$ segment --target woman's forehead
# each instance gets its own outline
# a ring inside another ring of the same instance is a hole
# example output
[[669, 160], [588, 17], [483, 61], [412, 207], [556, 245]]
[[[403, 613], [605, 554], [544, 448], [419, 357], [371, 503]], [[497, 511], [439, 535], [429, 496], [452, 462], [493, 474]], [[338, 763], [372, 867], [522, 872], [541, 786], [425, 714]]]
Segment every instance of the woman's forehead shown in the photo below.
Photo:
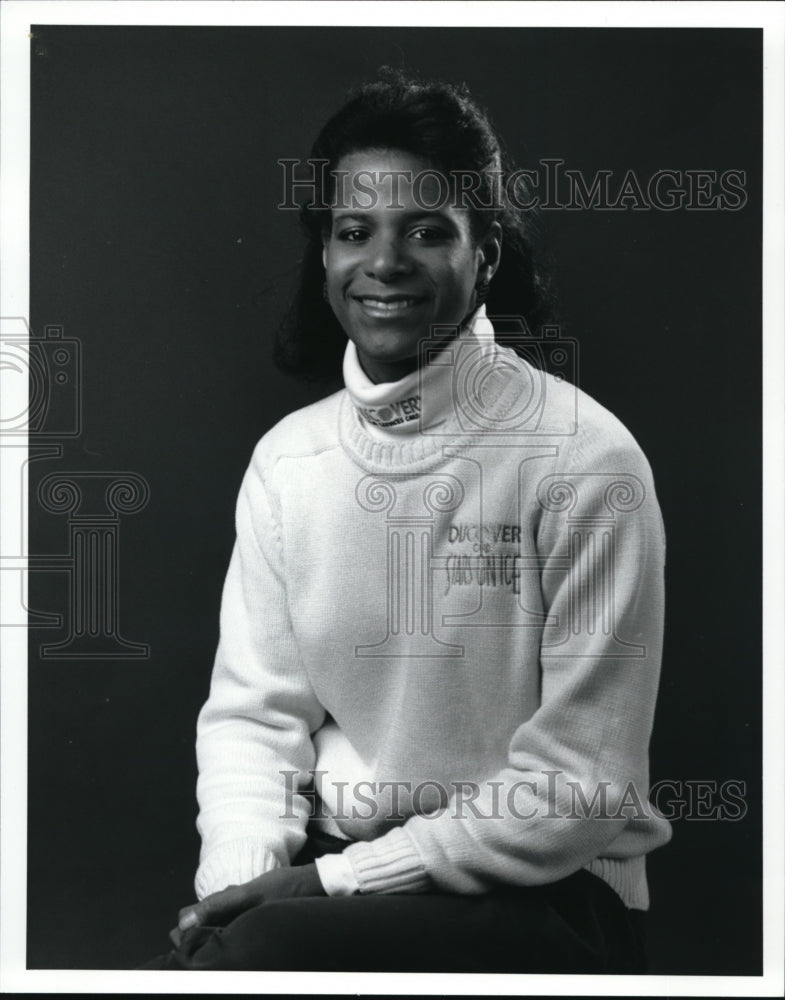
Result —
[[341, 157], [336, 166], [336, 170], [354, 172], [368, 169], [378, 171], [387, 169], [399, 171], [418, 172], [434, 167], [430, 161], [409, 151], [391, 147], [371, 147], [366, 149], [354, 150]]
[[334, 213], [383, 211], [388, 209], [405, 213], [450, 213], [456, 210], [453, 197], [454, 185], [449, 175], [421, 157], [403, 150], [371, 148], [352, 152], [341, 158], [333, 172], [333, 190], [332, 207]]

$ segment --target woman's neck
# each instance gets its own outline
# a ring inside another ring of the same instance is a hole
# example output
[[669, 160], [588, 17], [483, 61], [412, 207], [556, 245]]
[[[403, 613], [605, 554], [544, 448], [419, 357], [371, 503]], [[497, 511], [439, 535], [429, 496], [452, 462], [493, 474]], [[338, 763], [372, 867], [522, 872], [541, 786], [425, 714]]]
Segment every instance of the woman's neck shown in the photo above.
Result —
[[[345, 384], [355, 408], [358, 421], [373, 438], [384, 440], [392, 440], [418, 433], [428, 433], [454, 415], [456, 401], [454, 397], [455, 358], [452, 364], [445, 362], [441, 351], [429, 352], [428, 363], [419, 368], [416, 363], [401, 367], [402, 375], [395, 379], [389, 378], [383, 382], [376, 382], [366, 367], [353, 342], [347, 345], [343, 368]], [[476, 338], [478, 333], [483, 330], [486, 349], [493, 346], [493, 329], [482, 307], [464, 326], [457, 337], [445, 337], [444, 346], [456, 340], [473, 355], [482, 349], [482, 342]]]
[[[386, 361], [373, 358], [357, 348], [356, 353], [361, 368], [370, 381], [375, 384], [396, 383], [418, 369], [421, 358], [417, 355], [393, 361]], [[439, 349], [444, 347], [477, 319], [480, 311], [476, 310], [464, 318], [459, 327], [445, 333], [441, 342], [436, 342]]]

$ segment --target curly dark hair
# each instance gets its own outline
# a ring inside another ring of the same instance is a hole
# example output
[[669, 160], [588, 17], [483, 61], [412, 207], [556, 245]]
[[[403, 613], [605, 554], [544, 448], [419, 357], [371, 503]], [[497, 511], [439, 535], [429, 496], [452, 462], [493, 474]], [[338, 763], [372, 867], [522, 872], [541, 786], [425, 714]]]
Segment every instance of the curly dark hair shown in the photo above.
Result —
[[[472, 99], [465, 84], [418, 80], [383, 66], [374, 81], [361, 85], [322, 129], [311, 150], [311, 160], [326, 161], [323, 173], [316, 172], [315, 197], [300, 208], [300, 219], [309, 240], [300, 266], [299, 287], [276, 338], [275, 361], [281, 371], [311, 380], [338, 379], [347, 337], [323, 295], [322, 237], [329, 228], [332, 190], [322, 190], [318, 178], [326, 176], [328, 187], [339, 161], [349, 153], [372, 148], [390, 148], [413, 154], [447, 175], [467, 171], [481, 179], [474, 193], [475, 207], [468, 203], [472, 237], [479, 243], [493, 222], [501, 224], [503, 249], [500, 266], [491, 284], [487, 307], [489, 315], [522, 316], [532, 332], [554, 319], [554, 298], [550, 273], [543, 268], [539, 216], [535, 208], [520, 208], [510, 202], [507, 181], [515, 171], [485, 111]], [[518, 206], [533, 201], [524, 174], [515, 178], [515, 200]]]

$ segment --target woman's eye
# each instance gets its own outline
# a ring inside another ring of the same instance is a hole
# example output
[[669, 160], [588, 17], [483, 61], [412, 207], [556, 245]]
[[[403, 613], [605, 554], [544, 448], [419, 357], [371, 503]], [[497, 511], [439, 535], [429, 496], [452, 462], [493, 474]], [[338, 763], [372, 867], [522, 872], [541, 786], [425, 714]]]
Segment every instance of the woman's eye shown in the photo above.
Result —
[[350, 242], [360, 242], [367, 238], [367, 232], [362, 229], [355, 228], [351, 229], [345, 230], [338, 234], [338, 238], [343, 241]]
[[432, 242], [438, 240], [443, 239], [445, 234], [441, 230], [431, 227], [419, 227], [411, 233], [412, 237], [419, 241]]

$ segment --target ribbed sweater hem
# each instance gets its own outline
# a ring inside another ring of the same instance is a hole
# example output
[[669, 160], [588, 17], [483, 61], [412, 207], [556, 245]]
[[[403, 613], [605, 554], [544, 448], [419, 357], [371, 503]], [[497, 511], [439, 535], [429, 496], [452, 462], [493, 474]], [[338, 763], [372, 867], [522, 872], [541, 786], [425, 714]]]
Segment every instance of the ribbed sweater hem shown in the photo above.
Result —
[[631, 858], [617, 859], [600, 857], [587, 864], [585, 868], [605, 881], [621, 898], [629, 909], [649, 910], [649, 896], [645, 868], [645, 855]]
[[199, 900], [232, 884], [242, 884], [255, 878], [267, 871], [280, 866], [278, 858], [258, 838], [248, 837], [226, 842], [217, 846], [204, 856], [200, 864], [195, 877], [194, 883], [197, 899]]
[[[349, 861], [362, 894], [400, 893], [416, 893], [428, 891], [433, 885], [415, 845], [403, 829], [397, 827], [374, 842], [355, 842], [342, 852]], [[615, 891], [628, 908], [646, 910], [650, 907], [645, 870], [645, 856], [623, 859], [597, 858], [583, 867], [602, 879]]]
[[414, 844], [406, 833], [400, 828], [396, 828], [372, 842], [356, 842], [345, 849], [343, 854], [350, 862], [361, 894], [406, 893], [426, 892], [432, 884]]

